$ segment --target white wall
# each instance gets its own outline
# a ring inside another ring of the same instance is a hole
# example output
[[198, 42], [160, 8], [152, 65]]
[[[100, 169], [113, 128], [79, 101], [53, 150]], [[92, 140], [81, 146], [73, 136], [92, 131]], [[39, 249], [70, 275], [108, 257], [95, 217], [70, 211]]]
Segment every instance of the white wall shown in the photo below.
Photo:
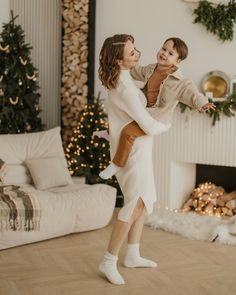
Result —
[[[179, 0], [97, 0], [96, 25], [96, 55], [95, 78], [95, 94], [102, 89], [97, 73], [98, 67], [98, 56], [103, 42], [105, 38], [116, 33], [128, 33], [134, 35], [136, 42], [136, 47], [140, 49], [142, 53], [140, 64], [145, 64], [155, 62], [155, 58], [156, 52], [160, 47], [165, 39], [171, 36], [177, 36], [185, 40], [189, 48], [189, 57], [182, 64], [182, 68], [185, 75], [192, 79], [199, 86], [202, 78], [206, 73], [212, 70], [219, 70], [223, 71], [231, 78], [236, 72], [235, 49], [236, 51], [236, 33], [232, 42], [227, 42], [223, 43], [217, 39], [217, 37], [207, 32], [205, 28], [198, 24], [193, 24], [193, 19], [192, 12], [196, 5]], [[102, 94], [105, 98], [107, 93], [103, 90]]]
[[9, 0], [0, 0], [0, 33], [2, 30], [2, 24], [9, 21]]

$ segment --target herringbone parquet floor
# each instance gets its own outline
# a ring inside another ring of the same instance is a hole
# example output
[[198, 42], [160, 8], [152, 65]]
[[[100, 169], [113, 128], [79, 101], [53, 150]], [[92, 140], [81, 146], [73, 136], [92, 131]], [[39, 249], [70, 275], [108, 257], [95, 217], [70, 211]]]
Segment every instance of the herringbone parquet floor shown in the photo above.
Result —
[[99, 230], [71, 235], [33, 244], [0, 251], [0, 295], [122, 295], [145, 295], [219, 295], [223, 294], [230, 295], [236, 295], [236, 247], [189, 240], [173, 234], [144, 227], [141, 249], [143, 256], [158, 261], [159, 267], [155, 269], [130, 269], [122, 267], [122, 260], [125, 250], [125, 244], [120, 254], [119, 269], [126, 282], [125, 286], [114, 286], [106, 281], [97, 269], [108, 241], [112, 222], [109, 226]]

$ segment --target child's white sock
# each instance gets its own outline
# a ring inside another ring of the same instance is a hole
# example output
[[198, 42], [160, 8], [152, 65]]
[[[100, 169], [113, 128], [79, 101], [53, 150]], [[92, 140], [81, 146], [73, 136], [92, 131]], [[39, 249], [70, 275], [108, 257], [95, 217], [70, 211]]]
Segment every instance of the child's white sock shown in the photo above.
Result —
[[95, 135], [101, 138], [103, 138], [109, 141], [109, 135], [107, 131], [108, 130], [103, 130], [99, 131], [95, 131], [93, 132], [93, 136], [95, 136]]
[[111, 254], [107, 251], [104, 256], [104, 258], [102, 262], [100, 263], [99, 268], [99, 269], [106, 277], [112, 284], [121, 285], [125, 283], [123, 278], [120, 274], [117, 269], [117, 263], [118, 257]]
[[108, 179], [110, 178], [118, 172], [118, 171], [122, 168], [118, 166], [112, 162], [111, 161], [111, 165], [110, 163], [106, 168], [107, 169], [105, 169], [99, 173], [99, 176], [103, 179]]
[[124, 265], [127, 267], [150, 267], [152, 268], [157, 267], [157, 263], [156, 263], [153, 261], [140, 257], [139, 244], [128, 244], [128, 247], [124, 262]]

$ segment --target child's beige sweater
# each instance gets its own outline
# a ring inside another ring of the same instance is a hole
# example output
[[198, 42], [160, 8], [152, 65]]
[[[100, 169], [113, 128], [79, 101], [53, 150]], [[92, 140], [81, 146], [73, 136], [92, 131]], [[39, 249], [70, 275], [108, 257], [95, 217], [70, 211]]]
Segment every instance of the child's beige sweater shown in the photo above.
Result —
[[[199, 92], [197, 88], [193, 82], [190, 79], [184, 78], [179, 68], [176, 71], [169, 75], [167, 77], [161, 84], [158, 96], [157, 97], [156, 104], [151, 108], [155, 107], [155, 110], [149, 110], [153, 117], [160, 121], [166, 122], [170, 122], [172, 117], [173, 112], [178, 103], [181, 102], [191, 107], [199, 110], [204, 105], [208, 103], [208, 98]], [[146, 96], [147, 90], [147, 83], [156, 68], [157, 64], [151, 64], [146, 66], [138, 66], [132, 69], [130, 73], [133, 79], [144, 82], [144, 86], [142, 90]]]

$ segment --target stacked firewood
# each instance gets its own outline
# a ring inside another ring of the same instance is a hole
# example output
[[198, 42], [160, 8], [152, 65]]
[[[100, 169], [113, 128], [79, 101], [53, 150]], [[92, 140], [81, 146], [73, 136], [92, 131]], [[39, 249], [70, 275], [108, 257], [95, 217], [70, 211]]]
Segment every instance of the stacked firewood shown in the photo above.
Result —
[[194, 211], [198, 213], [203, 214], [219, 216], [232, 216], [236, 214], [236, 191], [228, 193], [221, 187], [211, 183], [206, 183], [198, 185], [198, 187], [194, 189], [190, 195], [188, 200], [183, 204], [181, 211], [183, 212]]
[[88, 4], [89, 0], [63, 0], [62, 3], [63, 27], [63, 55], [62, 78], [62, 87], [61, 91], [62, 99], [62, 112], [63, 134], [63, 140], [65, 144], [68, 142], [73, 132], [74, 127], [77, 126], [79, 119], [79, 112], [87, 102], [87, 98], [88, 88], [87, 84], [88, 50]]

